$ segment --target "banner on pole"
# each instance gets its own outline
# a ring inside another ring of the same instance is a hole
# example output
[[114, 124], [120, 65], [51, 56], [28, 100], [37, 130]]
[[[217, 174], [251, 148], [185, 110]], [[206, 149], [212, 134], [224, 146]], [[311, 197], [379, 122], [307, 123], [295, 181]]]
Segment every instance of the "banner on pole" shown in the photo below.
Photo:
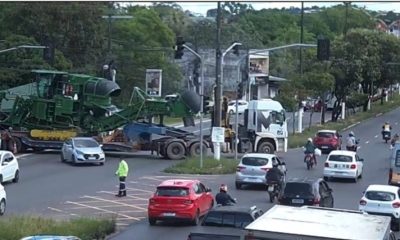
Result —
[[146, 72], [146, 93], [150, 96], [154, 96], [161, 97], [162, 77], [162, 70], [160, 69], [147, 69]]

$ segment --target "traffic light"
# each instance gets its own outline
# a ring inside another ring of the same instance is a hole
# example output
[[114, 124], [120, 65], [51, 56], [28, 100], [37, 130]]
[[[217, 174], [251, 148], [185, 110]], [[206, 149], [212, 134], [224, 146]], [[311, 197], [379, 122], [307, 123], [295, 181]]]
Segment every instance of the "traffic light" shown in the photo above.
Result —
[[238, 56], [239, 56], [240, 53], [239, 52], [240, 48], [239, 50], [240, 46], [241, 45], [235, 45], [233, 48], [233, 53]]
[[238, 84], [237, 93], [237, 99], [241, 99], [243, 96], [243, 92], [244, 88], [243, 90], [244, 85], [243, 82], [241, 82]]
[[203, 96], [203, 113], [205, 114], [209, 113], [213, 111], [213, 101], [209, 98], [211, 97], [205, 96]]
[[177, 37], [176, 41], [176, 45], [174, 46], [175, 54], [175, 59], [181, 59], [184, 53], [184, 48], [183, 44], [185, 44], [185, 40], [184, 42], [183, 37]]
[[317, 42], [317, 59], [322, 61], [323, 60], [329, 60], [330, 54], [330, 40], [328, 39], [318, 39]]

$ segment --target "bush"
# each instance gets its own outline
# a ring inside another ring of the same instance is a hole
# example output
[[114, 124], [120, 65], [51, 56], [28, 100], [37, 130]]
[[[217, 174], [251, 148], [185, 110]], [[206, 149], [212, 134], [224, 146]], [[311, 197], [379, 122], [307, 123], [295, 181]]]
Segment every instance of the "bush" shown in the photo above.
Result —
[[219, 161], [214, 159], [211, 157], [203, 157], [203, 168], [200, 168], [200, 157], [195, 158], [190, 158], [185, 160], [165, 169], [164, 172], [168, 173], [185, 174], [228, 174], [236, 172], [236, 169], [238, 162], [233, 159], [221, 158]]
[[79, 218], [68, 220], [56, 220], [47, 218], [32, 216], [12, 216], [8, 217], [0, 218], [0, 232], [1, 240], [17, 240], [27, 236], [43, 234], [56, 235], [70, 235], [78, 237], [84, 240], [94, 240], [92, 239], [100, 240], [105, 238], [116, 230], [115, 218]]

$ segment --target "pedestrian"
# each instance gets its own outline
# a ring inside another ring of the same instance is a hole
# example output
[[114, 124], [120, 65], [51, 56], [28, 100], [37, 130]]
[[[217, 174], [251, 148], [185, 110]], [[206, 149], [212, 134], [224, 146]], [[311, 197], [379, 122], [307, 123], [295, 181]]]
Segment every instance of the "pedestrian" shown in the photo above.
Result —
[[126, 191], [126, 183], [125, 183], [127, 175], [128, 175], [129, 168], [127, 163], [126, 162], [126, 161], [121, 158], [120, 159], [120, 160], [118, 168], [115, 174], [119, 177], [119, 191], [117, 195], [115, 196], [120, 197], [122, 197], [127, 196]]

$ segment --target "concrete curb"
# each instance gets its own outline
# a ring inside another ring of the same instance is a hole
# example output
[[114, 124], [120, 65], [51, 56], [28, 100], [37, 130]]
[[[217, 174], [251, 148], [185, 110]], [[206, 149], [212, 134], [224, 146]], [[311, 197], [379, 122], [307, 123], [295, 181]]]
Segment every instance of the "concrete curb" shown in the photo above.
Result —
[[377, 117], [383, 115], [383, 113], [379, 113], [374, 116]]
[[352, 124], [349, 126], [341, 130], [341, 131], [345, 131], [356, 126], [357, 125], [361, 123], [361, 121], [358, 122], [353, 124]]

